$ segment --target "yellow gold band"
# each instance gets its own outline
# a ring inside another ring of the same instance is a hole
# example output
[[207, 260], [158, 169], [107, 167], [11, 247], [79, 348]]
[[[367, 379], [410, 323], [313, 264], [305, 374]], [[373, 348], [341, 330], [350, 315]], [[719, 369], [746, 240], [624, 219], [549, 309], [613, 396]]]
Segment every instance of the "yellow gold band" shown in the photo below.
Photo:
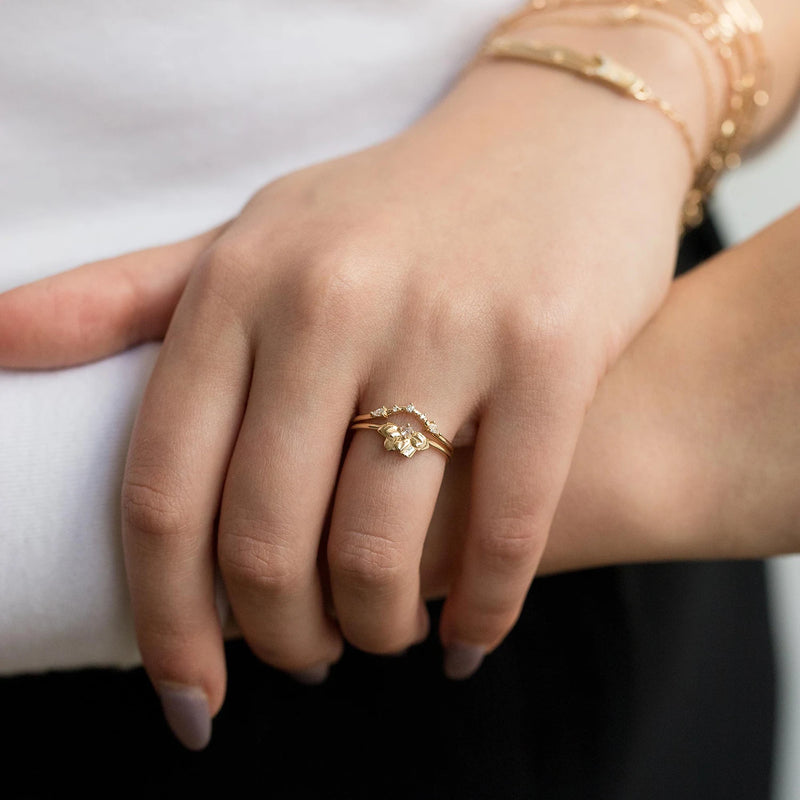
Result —
[[692, 168], [697, 169], [699, 158], [686, 123], [670, 104], [657, 96], [641, 77], [609, 57], [599, 53], [586, 55], [564, 46], [532, 40], [519, 40], [504, 36], [499, 36], [487, 42], [483, 51], [487, 56], [524, 60], [569, 71], [589, 80], [595, 81], [623, 95], [656, 108], [664, 114], [678, 129], [688, 151]]
[[420, 433], [412, 431], [410, 435], [403, 429], [392, 423], [380, 423], [361, 422], [351, 424], [349, 429], [366, 429], [377, 430], [384, 438], [384, 448], [389, 451], [394, 449], [408, 458], [412, 457], [415, 453], [430, 447], [438, 450], [444, 454], [449, 461], [452, 456], [452, 450], [447, 448], [431, 437], [427, 437]]
[[[350, 422], [349, 429], [369, 429], [378, 431], [384, 438], [384, 446], [387, 451], [394, 450], [409, 458], [419, 451], [432, 447], [442, 452], [449, 459], [453, 456], [453, 443], [439, 431], [438, 424], [415, 407], [412, 402], [405, 405], [382, 406], [370, 412], [354, 416]], [[390, 416], [397, 413], [405, 413], [414, 415], [424, 424], [425, 432], [412, 430], [410, 423], [402, 427], [386, 420]]]

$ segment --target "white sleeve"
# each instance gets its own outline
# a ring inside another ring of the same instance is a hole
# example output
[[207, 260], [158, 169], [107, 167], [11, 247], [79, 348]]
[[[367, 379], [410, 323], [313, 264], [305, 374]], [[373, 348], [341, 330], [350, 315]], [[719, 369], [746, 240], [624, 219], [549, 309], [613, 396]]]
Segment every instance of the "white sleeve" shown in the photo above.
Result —
[[[158, 345], [148, 344], [90, 365], [57, 371], [31, 372], [0, 370], [0, 675], [94, 666], [128, 667], [141, 663], [135, 639], [124, 571], [120, 530], [119, 495], [128, 442], [138, 404], [158, 352]], [[220, 591], [217, 604], [223, 614], [227, 606]]]
[[[499, 15], [513, 9], [519, 0], [461, 0], [457, 16], [447, 3], [410, 0], [396, 3], [332, 2], [276, 3], [242, 0], [233, 15], [227, 5], [209, 0], [175, 0], [171, 3], [99, 3], [94, 0], [4, 0], [0, 10], [0, 291], [93, 260], [192, 236], [229, 218], [253, 192], [278, 176], [313, 163], [376, 144], [402, 131], [444, 93]], [[141, 391], [158, 348], [150, 345], [80, 369], [43, 373], [0, 372], [0, 674], [94, 665], [129, 665], [138, 661], [127, 602], [119, 538], [118, 494], [127, 441]]]

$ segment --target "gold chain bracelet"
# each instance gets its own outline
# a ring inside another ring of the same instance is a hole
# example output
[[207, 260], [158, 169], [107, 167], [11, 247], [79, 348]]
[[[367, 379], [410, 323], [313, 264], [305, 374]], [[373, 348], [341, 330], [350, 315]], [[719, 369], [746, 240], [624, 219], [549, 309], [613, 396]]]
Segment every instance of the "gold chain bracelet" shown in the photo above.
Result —
[[485, 44], [483, 54], [493, 57], [525, 60], [569, 71], [589, 80], [597, 82], [623, 95], [658, 109], [676, 126], [687, 148], [692, 166], [696, 166], [698, 162], [695, 146], [685, 120], [664, 100], [658, 97], [642, 78], [635, 73], [606, 55], [598, 53], [590, 55], [583, 54], [565, 46], [537, 41], [524, 41], [498, 35]]
[[[563, 12], [555, 11], [548, 12], [542, 23], [548, 26], [566, 26], [594, 27], [599, 26], [620, 27], [635, 23], [645, 26], [659, 28], [688, 40], [702, 77], [708, 108], [705, 137], [700, 146], [696, 148], [696, 152], [704, 152], [716, 135], [720, 111], [716, 107], [713, 67], [714, 56], [707, 46], [706, 42], [694, 36], [686, 37], [687, 23], [636, 5], [627, 5], [622, 7], [604, 8], [590, 18], [578, 13], [583, 9], [567, 8]], [[696, 170], [699, 166], [699, 161], [696, 157], [692, 164]]]
[[[760, 34], [764, 23], [749, 0], [639, 0], [622, 4], [607, 0], [530, 0], [525, 6], [500, 22], [491, 33], [481, 53], [497, 57], [518, 58], [568, 70], [659, 108], [678, 128], [692, 156], [694, 179], [683, 206], [683, 228], [697, 226], [702, 220], [704, 203], [723, 171], [737, 167], [741, 161], [741, 153], [749, 141], [758, 110], [767, 104], [770, 68]], [[686, 123], [668, 101], [655, 97], [643, 79], [607, 56], [579, 54], [564, 46], [512, 39], [505, 35], [516, 23], [534, 14], [542, 25], [616, 25], [634, 23], [651, 25], [682, 35], [693, 49], [705, 81], [708, 100], [707, 153], [699, 160]], [[710, 68], [705, 53], [709, 52], [720, 59], [728, 86], [728, 96], [721, 111], [712, 107], [714, 91]], [[590, 18], [576, 16], [587, 12], [594, 14]], [[645, 96], [637, 97], [642, 88], [646, 89]]]

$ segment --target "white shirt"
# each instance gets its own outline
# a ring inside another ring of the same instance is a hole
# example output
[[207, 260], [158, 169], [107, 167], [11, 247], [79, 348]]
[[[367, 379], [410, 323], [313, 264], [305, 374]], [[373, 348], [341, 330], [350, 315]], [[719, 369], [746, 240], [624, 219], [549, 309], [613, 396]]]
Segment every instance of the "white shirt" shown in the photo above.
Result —
[[[0, 5], [0, 291], [79, 264], [196, 234], [234, 215], [253, 192], [280, 174], [383, 140], [405, 128], [443, 94], [496, 20], [519, 4], [516, 0], [127, 0], [4, 0]], [[119, 534], [119, 488], [128, 438], [139, 398], [157, 354], [157, 345], [147, 345], [93, 365], [47, 373], [0, 372], [0, 674], [97, 665], [131, 665], [139, 662], [126, 591]]]

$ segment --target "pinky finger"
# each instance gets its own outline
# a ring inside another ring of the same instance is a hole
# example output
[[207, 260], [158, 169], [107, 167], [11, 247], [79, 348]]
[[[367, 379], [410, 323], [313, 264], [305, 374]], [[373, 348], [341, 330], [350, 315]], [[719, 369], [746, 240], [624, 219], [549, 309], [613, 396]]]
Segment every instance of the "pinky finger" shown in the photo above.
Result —
[[515, 624], [546, 544], [547, 537], [577, 438], [578, 428], [561, 409], [558, 417], [544, 412], [534, 416], [519, 403], [494, 402], [481, 419], [475, 445], [469, 519], [461, 569], [446, 600], [440, 624], [440, 636], [445, 649], [444, 671], [447, 676], [456, 679], [468, 678], [477, 670], [486, 654], [498, 645]]

